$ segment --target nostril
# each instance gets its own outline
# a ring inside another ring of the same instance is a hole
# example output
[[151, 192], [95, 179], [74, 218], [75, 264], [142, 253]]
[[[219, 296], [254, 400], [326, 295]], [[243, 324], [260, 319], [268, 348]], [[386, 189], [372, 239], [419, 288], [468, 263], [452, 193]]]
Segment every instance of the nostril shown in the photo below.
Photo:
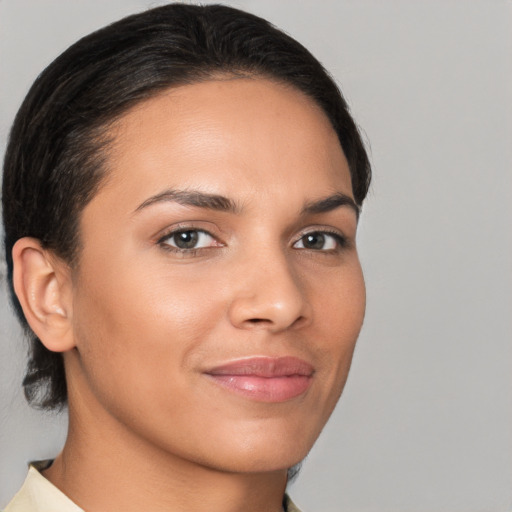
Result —
[[[251, 325], [260, 325], [273, 324], [272, 320], [263, 318], [249, 318], [248, 320], [247, 318], [247, 323]], [[299, 316], [289, 327], [296, 326], [299, 324], [301, 324], [304, 319], [304, 317], [303, 316]]]

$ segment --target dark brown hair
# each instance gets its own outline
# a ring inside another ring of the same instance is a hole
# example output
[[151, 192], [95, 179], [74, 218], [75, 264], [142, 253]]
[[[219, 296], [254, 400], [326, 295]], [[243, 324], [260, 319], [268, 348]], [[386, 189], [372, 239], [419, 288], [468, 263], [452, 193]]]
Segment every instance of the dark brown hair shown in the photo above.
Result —
[[261, 18], [245, 12], [221, 5], [197, 6], [174, 3], [125, 18], [85, 37], [70, 47], [43, 71], [29, 91], [14, 121], [5, 156], [2, 194], [6, 258], [11, 296], [16, 312], [30, 339], [30, 352], [27, 372], [23, 383], [28, 401], [33, 405], [50, 409], [66, 405], [67, 394], [62, 355], [46, 349], [29, 328], [12, 286], [13, 263], [11, 253], [14, 243], [20, 238], [28, 236], [38, 238], [43, 246], [73, 265], [79, 253], [80, 239], [78, 226], [80, 213], [101, 185], [108, 145], [105, 135], [108, 126], [136, 103], [147, 99], [170, 87], [207, 80], [219, 75], [261, 76], [293, 86], [307, 95], [321, 107], [331, 122], [349, 164], [355, 201], [360, 206], [367, 193], [371, 175], [369, 161], [357, 127], [336, 84], [318, 61], [299, 43]]

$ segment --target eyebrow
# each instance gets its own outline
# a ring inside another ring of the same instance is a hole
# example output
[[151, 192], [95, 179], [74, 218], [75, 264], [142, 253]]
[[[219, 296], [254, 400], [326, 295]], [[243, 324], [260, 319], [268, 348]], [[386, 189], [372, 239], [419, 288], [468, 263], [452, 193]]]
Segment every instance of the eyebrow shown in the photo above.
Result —
[[[172, 190], [170, 189], [150, 197], [138, 206], [134, 212], [137, 212], [154, 204], [162, 202], [175, 202], [182, 205], [238, 214], [242, 210], [235, 201], [224, 196], [196, 191], [182, 190]], [[348, 195], [341, 193], [336, 194], [307, 203], [302, 210], [302, 215], [327, 213], [341, 207], [348, 207], [353, 210], [358, 220], [360, 209], [353, 199]]]
[[146, 200], [136, 208], [135, 212], [139, 211], [156, 203], [163, 202], [175, 202], [182, 205], [208, 209], [225, 212], [237, 213], [241, 210], [236, 203], [230, 199], [220, 195], [204, 193], [198, 191], [176, 190], [167, 190], [151, 197]]
[[337, 193], [330, 196], [308, 203], [302, 210], [302, 214], [317, 214], [330, 212], [340, 207], [348, 207], [354, 211], [357, 219], [359, 218], [360, 212], [360, 208], [350, 196], [342, 193]]

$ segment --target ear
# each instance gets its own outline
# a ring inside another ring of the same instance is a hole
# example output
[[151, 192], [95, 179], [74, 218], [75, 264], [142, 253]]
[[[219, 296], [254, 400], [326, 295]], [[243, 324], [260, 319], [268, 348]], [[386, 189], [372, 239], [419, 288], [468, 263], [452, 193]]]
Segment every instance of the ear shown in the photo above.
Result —
[[34, 238], [25, 237], [18, 240], [13, 247], [13, 281], [14, 289], [28, 323], [33, 331], [47, 349], [56, 352], [63, 352], [74, 348], [74, 340], [72, 326], [72, 302], [71, 273], [68, 265], [48, 250], [43, 249], [39, 241]]

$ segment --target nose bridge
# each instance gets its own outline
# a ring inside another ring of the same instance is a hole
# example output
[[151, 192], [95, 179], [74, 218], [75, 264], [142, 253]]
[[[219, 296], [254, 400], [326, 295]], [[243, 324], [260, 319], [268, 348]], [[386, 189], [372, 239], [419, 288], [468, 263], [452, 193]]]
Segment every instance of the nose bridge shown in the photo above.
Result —
[[254, 253], [244, 258], [240, 268], [238, 283], [231, 305], [230, 314], [232, 323], [238, 327], [249, 328], [265, 328], [275, 331], [283, 330], [306, 318], [309, 314], [306, 294], [301, 282], [290, 260], [281, 248], [267, 245], [265, 249], [261, 249], [255, 258]]

